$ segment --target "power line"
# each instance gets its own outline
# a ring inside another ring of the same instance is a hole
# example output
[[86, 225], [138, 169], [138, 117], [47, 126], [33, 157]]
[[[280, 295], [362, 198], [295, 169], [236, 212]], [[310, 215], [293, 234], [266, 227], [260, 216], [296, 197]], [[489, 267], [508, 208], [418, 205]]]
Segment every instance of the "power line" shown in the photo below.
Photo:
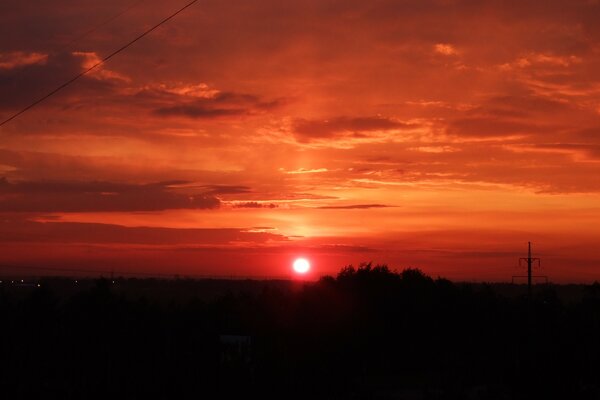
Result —
[[7, 119], [0, 123], [0, 127], [1, 127], [42, 102], [90, 72], [99, 66], [105, 63], [113, 57], [126, 49], [159, 27], [173, 18], [198, 1], [199, 0], [192, 0], [192, 1], [155, 25], [138, 36], [129, 42], [102, 59], [87, 69], [72, 78], [47, 94], [39, 99], [35, 101], [11, 116]]
[[[131, 4], [126, 8], [122, 10], [117, 13], [110, 16], [109, 18], [90, 28], [81, 34], [73, 37], [70, 41], [62, 45], [56, 50], [52, 51], [52, 53], [60, 53], [68, 51], [69, 47], [79, 42], [98, 30], [112, 22], [123, 15], [127, 14], [130, 11], [142, 3], [148, 0], [139, 0], [136, 2]], [[13, 81], [14, 80], [21, 77], [28, 69], [22, 68], [17, 71], [12, 77]]]

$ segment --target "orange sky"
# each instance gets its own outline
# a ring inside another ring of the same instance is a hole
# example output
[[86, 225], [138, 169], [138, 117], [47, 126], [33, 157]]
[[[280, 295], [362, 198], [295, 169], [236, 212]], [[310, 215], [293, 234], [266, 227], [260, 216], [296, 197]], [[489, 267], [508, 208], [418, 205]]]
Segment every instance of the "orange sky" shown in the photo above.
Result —
[[[365, 261], [388, 263], [392, 268], [417, 267], [434, 276], [472, 280], [506, 280], [525, 271], [516, 267], [530, 240], [543, 265], [539, 273], [554, 281], [591, 281], [600, 278], [600, 1], [552, 1], [279, 1], [200, 1], [105, 65], [0, 129], [0, 264], [190, 274], [277, 276], [289, 274], [292, 259], [301, 255], [313, 261], [313, 276], [335, 272], [343, 265]], [[0, 116], [2, 120], [96, 62], [184, 5], [186, 1], [128, 0], [11, 1], [0, 4]]]

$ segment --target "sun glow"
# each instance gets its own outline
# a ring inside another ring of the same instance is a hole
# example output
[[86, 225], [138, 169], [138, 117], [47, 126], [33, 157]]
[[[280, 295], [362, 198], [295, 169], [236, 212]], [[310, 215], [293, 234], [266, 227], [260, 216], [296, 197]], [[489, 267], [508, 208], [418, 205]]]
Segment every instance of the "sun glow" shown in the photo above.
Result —
[[303, 274], [307, 273], [310, 269], [310, 264], [308, 260], [303, 258], [299, 258], [294, 261], [293, 265], [293, 269], [296, 273]]

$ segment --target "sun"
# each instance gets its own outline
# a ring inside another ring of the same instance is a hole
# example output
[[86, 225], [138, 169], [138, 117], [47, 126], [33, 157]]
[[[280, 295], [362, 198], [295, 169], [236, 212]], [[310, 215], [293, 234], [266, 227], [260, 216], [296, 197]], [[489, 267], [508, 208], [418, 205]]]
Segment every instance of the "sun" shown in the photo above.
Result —
[[304, 258], [297, 258], [293, 263], [293, 269], [296, 273], [303, 274], [307, 273], [310, 269], [310, 264], [308, 260]]

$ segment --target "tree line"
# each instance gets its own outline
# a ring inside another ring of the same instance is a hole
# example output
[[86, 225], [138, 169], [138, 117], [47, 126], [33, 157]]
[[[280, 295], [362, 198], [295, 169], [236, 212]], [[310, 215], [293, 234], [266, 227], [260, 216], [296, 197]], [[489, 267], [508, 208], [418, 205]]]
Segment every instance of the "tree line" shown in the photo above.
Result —
[[229, 398], [247, 396], [266, 398], [366, 399], [407, 398], [524, 398], [534, 396], [563, 396], [571, 398], [600, 398], [600, 284], [585, 285], [580, 301], [564, 302], [551, 285], [536, 288], [533, 298], [504, 296], [492, 285], [459, 284], [443, 279], [434, 279], [413, 268], [394, 272], [384, 265], [363, 264], [345, 267], [335, 276], [326, 276], [316, 282], [297, 284], [270, 282], [242, 285], [209, 298], [202, 294], [213, 285], [228, 287], [222, 282], [171, 282], [172, 294], [159, 293], [160, 281], [145, 291], [128, 290], [149, 280], [121, 280], [117, 285], [106, 279], [95, 280], [77, 290], [65, 289], [64, 281], [41, 280], [41, 286], [22, 291], [0, 287], [0, 392], [13, 399], [37, 396], [66, 399], [124, 397], [131, 399], [170, 398]]

